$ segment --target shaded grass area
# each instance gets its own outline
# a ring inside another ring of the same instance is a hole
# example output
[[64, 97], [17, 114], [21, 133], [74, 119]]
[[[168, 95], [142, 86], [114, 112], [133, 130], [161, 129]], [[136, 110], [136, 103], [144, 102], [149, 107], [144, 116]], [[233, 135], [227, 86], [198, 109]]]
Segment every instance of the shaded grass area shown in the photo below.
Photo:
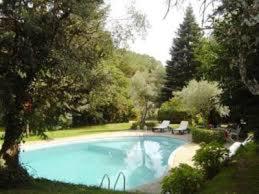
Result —
[[256, 153], [256, 144], [251, 144], [246, 147], [242, 148], [238, 154], [230, 164], [227, 168], [222, 169], [220, 173], [210, 181], [206, 183], [204, 188], [200, 194], [255, 194], [259, 193], [259, 153]]
[[[131, 124], [129, 123], [117, 123], [113, 124], [105, 124], [101, 125], [87, 126], [75, 128], [68, 129], [62, 130], [49, 131], [45, 133], [50, 139], [51, 139], [76, 136], [92, 134], [108, 132], [125, 131], [129, 129]], [[29, 141], [38, 140], [41, 138], [37, 136], [31, 136], [27, 138], [24, 139]]]
[[83, 185], [79, 185], [63, 183], [59, 182], [51, 181], [44, 179], [36, 179], [33, 184], [20, 188], [14, 188], [6, 190], [0, 189], [0, 194], [47, 194], [45, 193], [54, 194], [138, 194], [140, 193], [126, 192], [121, 192], [103, 189], [102, 189], [95, 187], [88, 187]]
[[[45, 133], [48, 137], [50, 139], [60, 138], [76, 136], [94, 134], [107, 132], [128, 131], [131, 125], [130, 123], [116, 123], [114, 124], [107, 124], [99, 125], [87, 126], [75, 128], [66, 129], [62, 130], [48, 131]], [[41, 140], [43, 139], [39, 136], [33, 135], [34, 136], [30, 136], [23, 139], [26, 141], [34, 141]], [[4, 133], [0, 131], [0, 138], [3, 134]], [[2, 140], [0, 140], [0, 145], [2, 142]]]

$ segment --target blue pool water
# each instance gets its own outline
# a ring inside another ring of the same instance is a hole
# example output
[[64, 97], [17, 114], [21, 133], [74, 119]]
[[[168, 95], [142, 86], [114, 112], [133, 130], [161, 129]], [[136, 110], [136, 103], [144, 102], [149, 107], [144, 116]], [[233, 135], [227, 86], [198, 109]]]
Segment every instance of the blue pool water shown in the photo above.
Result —
[[[143, 136], [139, 137], [124, 137], [109, 139], [99, 139], [92, 141], [62, 145], [23, 152], [21, 154], [21, 162], [27, 166], [29, 166], [28, 170], [33, 176], [46, 178], [51, 180], [55, 180], [79, 184], [94, 185], [99, 186], [99, 185], [104, 174], [108, 174], [111, 180], [111, 186], [112, 188], [119, 172], [122, 171], [126, 177], [126, 189], [131, 189], [138, 186], [151, 182], [160, 177], [166, 172], [168, 165], [168, 160], [171, 153], [178, 147], [185, 143], [183, 141], [167, 137], [155, 136]], [[122, 178], [118, 184], [118, 189], [122, 189]], [[107, 182], [103, 185], [106, 186]]]

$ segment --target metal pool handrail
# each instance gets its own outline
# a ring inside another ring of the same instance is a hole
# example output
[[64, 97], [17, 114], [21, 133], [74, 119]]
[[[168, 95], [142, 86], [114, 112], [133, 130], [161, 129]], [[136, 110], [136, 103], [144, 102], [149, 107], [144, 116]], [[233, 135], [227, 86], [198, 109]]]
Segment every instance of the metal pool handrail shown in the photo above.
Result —
[[102, 179], [101, 183], [99, 187], [101, 188], [103, 185], [103, 183], [105, 179], [106, 177], [108, 181], [108, 189], [110, 189], [110, 179], [108, 175], [106, 174], [105, 174]]
[[119, 172], [119, 173], [117, 177], [116, 181], [114, 185], [114, 191], [116, 188], [117, 184], [120, 177], [121, 175], [123, 178], [123, 191], [125, 191], [126, 183], [126, 178], [124, 173], [123, 172]]

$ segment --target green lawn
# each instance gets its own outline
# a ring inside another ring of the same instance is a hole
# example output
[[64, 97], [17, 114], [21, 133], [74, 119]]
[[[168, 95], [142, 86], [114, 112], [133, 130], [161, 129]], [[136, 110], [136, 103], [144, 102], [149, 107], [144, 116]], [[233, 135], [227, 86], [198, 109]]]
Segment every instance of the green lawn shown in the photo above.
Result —
[[244, 148], [240, 152], [234, 159], [229, 166], [225, 168], [212, 180], [206, 183], [204, 188], [200, 194], [259, 194], [259, 155], [256, 151], [256, 147], [254, 143]]
[[[62, 130], [50, 131], [46, 132], [46, 135], [51, 139], [68, 137], [84, 135], [100, 133], [108, 132], [125, 131], [129, 130], [129, 129], [131, 125], [130, 123], [118, 123], [114, 124], [106, 124], [100, 125], [88, 126], [76, 128], [66, 129]], [[41, 137], [37, 136], [30, 136], [30, 137], [23, 139], [26, 141], [30, 141], [41, 140]], [[3, 132], [0, 131], [0, 138], [3, 133]], [[1, 139], [0, 141], [0, 145], [2, 143]]]
[[[108, 132], [125, 131], [129, 130], [131, 126], [131, 124], [129, 123], [116, 123], [114, 124], [109, 124], [97, 125], [80, 127], [61, 130], [49, 131], [45, 133], [48, 137], [48, 138], [52, 139], [68, 137], [84, 135], [100, 133]], [[31, 136], [27, 138], [24, 138], [25, 141], [33, 141], [42, 140], [40, 136]], [[180, 125], [178, 124], [171, 124], [170, 126], [173, 128], [176, 128]], [[3, 134], [3, 131], [0, 130], [0, 138]], [[2, 140], [0, 140], [0, 144], [2, 144]]]
[[45, 193], [52, 194], [136, 194], [138, 193], [118, 192], [110, 190], [100, 189], [96, 187], [88, 187], [81, 185], [76, 185], [50, 181], [43, 179], [39, 180], [35, 180], [35, 183], [22, 188], [14, 188], [6, 190], [1, 190], [0, 188], [0, 194], [47, 194]]

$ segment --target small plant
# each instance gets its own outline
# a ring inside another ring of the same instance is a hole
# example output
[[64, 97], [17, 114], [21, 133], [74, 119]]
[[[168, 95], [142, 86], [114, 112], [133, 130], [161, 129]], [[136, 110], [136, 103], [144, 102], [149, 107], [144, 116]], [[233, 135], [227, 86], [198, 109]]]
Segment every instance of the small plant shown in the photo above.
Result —
[[197, 150], [195, 155], [193, 158], [193, 160], [197, 166], [201, 167], [204, 171], [206, 178], [210, 179], [214, 177], [219, 171], [222, 166], [224, 159], [228, 154], [228, 150], [222, 145], [216, 142], [211, 142], [213, 143], [205, 144], [201, 144], [201, 148], [198, 150]]
[[201, 171], [186, 164], [180, 164], [179, 167], [174, 168], [171, 170], [169, 175], [165, 177], [164, 178], [162, 182], [162, 193], [165, 194], [168, 192], [171, 194], [192, 194], [198, 191], [202, 185], [204, 178], [203, 180], [203, 175]]

